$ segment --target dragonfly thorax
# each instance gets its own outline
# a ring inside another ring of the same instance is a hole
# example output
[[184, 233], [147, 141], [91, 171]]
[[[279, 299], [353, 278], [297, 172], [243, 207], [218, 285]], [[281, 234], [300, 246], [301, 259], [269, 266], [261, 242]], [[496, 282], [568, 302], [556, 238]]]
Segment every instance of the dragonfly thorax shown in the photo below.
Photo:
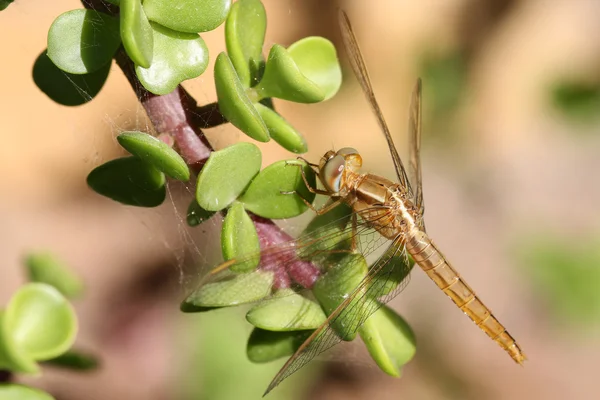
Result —
[[353, 148], [346, 147], [341, 149], [336, 152], [331, 150], [326, 153], [322, 158], [319, 167], [319, 173], [321, 180], [328, 191], [332, 194], [339, 195], [342, 190], [345, 186], [345, 182], [349, 173], [356, 172], [362, 165], [362, 159], [357, 150]]

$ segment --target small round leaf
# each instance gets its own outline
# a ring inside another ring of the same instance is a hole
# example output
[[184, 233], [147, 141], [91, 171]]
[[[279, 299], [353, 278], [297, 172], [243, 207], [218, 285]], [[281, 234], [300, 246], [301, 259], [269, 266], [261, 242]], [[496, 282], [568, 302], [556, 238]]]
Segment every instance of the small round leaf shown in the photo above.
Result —
[[290, 55], [303, 75], [318, 86], [322, 90], [325, 95], [324, 101], [330, 98], [337, 93], [342, 83], [342, 74], [335, 46], [328, 40], [322, 37], [308, 37], [294, 43], [287, 49]]
[[255, 363], [266, 363], [283, 357], [292, 355], [310, 335], [313, 331], [302, 331], [276, 332], [255, 328], [252, 332], [249, 338], [247, 348], [247, 355], [249, 360]]
[[228, 16], [225, 25], [225, 31], [227, 52], [242, 84], [246, 87], [249, 87], [256, 83], [258, 78], [255, 66], [257, 61], [262, 60], [262, 49], [264, 41], [266, 29], [266, 13], [263, 5], [260, 0], [241, 0], [234, 3]]
[[190, 172], [188, 166], [180, 155], [168, 145], [157, 138], [142, 132], [130, 131], [121, 133], [117, 137], [118, 142], [128, 151], [135, 156], [151, 164], [166, 175], [178, 180], [184, 181], [188, 181], [190, 177]]
[[0, 384], [0, 398], [3, 400], [54, 400], [54, 397], [43, 391], [26, 386], [15, 384]]
[[77, 318], [71, 305], [61, 293], [54, 287], [43, 283], [31, 283], [21, 287], [17, 293], [12, 297], [5, 311], [3, 323], [6, 336], [12, 337], [14, 345], [34, 360], [45, 360], [53, 358], [67, 351], [74, 342], [77, 331]]
[[275, 44], [271, 49], [266, 63], [264, 73], [260, 82], [253, 88], [261, 98], [274, 97], [286, 100], [303, 103], [314, 103], [322, 101], [326, 98], [327, 93], [317, 84], [304, 75], [288, 51], [282, 46]]
[[120, 7], [120, 32], [124, 47], [127, 53], [134, 63], [148, 69], [151, 64], [153, 56], [153, 30], [143, 10], [141, 0], [122, 0]]
[[74, 74], [87, 74], [98, 70], [110, 62], [121, 42], [119, 31], [119, 19], [103, 13], [91, 10], [78, 9], [67, 12], [57, 17], [51, 26], [48, 33], [48, 47], [47, 54], [57, 67], [66, 72]]
[[196, 200], [201, 207], [209, 211], [219, 211], [230, 205], [244, 190], [260, 169], [262, 158], [259, 148], [251, 143], [241, 142], [212, 153], [198, 176], [196, 192]]
[[166, 196], [165, 179], [165, 175], [160, 171], [151, 165], [140, 159], [132, 156], [132, 157], [119, 158], [108, 162], [97, 167], [91, 171], [87, 178], [87, 183], [93, 190], [102, 195], [124, 204], [143, 207], [155, 207], [162, 204]]
[[63, 71], [57, 67], [47, 55], [45, 50], [35, 61], [33, 69], [33, 79], [38, 88], [54, 101], [60, 104], [68, 106], [75, 106], [83, 104], [91, 100], [99, 93], [105, 82], [110, 71], [111, 63], [107, 63], [99, 69], [94, 72], [87, 74], [71, 74]]
[[369, 352], [380, 368], [386, 373], [392, 376], [399, 377], [401, 374], [401, 368], [412, 359], [416, 351], [416, 343], [414, 334], [410, 327], [403, 318], [398, 315], [395, 311], [384, 305], [370, 317], [366, 321], [359, 329], [359, 333]]
[[287, 150], [299, 154], [304, 153], [308, 150], [306, 142], [300, 133], [295, 130], [287, 121], [276, 112], [270, 108], [265, 106], [260, 103], [254, 103], [255, 106], [268, 129], [270, 137]]
[[42, 252], [28, 254], [25, 260], [25, 264], [28, 273], [28, 277], [31, 282], [36, 282], [49, 284], [59, 290], [64, 296], [72, 298], [80, 296], [83, 291], [83, 284], [79, 278], [69, 270], [65, 264], [51, 253]]
[[212, 283], [205, 284], [188, 296], [181, 306], [182, 311], [187, 312], [202, 311], [206, 308], [233, 306], [241, 304], [249, 303], [260, 300], [270, 295], [274, 278], [273, 271], [258, 271], [238, 275], [231, 279]]
[[215, 213], [214, 211], [208, 211], [204, 209], [199, 205], [195, 199], [193, 199], [188, 207], [186, 219], [189, 226], [194, 227], [211, 218]]
[[140, 65], [136, 65], [136, 74], [146, 89], [155, 94], [161, 95], [169, 93], [175, 89], [182, 81], [200, 76], [207, 68], [209, 59], [208, 50], [204, 41], [198, 34], [178, 32], [151, 22], [154, 44], [152, 61], [149, 67], [145, 68]]
[[149, 19], [176, 31], [192, 33], [211, 31], [223, 23], [229, 12], [231, 5], [231, 0], [180, 0], [176, 1], [170, 0], [144, 0], [144, 10]]
[[266, 142], [270, 139], [268, 130], [259, 113], [255, 108], [252, 102], [248, 97], [244, 88], [229, 58], [226, 53], [222, 52], [218, 56], [215, 64], [214, 77], [220, 111], [226, 119], [243, 132], [255, 140], [262, 142]]
[[39, 372], [39, 366], [32, 357], [21, 348], [15, 344], [15, 339], [10, 331], [6, 329], [6, 324], [4, 323], [5, 315], [5, 311], [0, 310], [0, 369], [7, 370], [14, 372], [34, 374]]
[[279, 293], [277, 297], [260, 303], [253, 307], [246, 315], [246, 319], [255, 327], [272, 331], [292, 331], [316, 329], [326, 320], [326, 316], [320, 305], [309, 299], [293, 292], [290, 288]]
[[80, 371], [87, 371], [96, 369], [98, 367], [99, 363], [98, 359], [94, 356], [76, 351], [67, 351], [61, 355], [46, 361], [45, 364]]
[[[251, 183], [247, 190], [239, 199], [245, 206], [247, 210], [265, 218], [276, 219], [290, 218], [299, 215], [307, 210], [308, 206], [303, 202], [302, 198], [312, 203], [316, 194], [310, 192], [303, 181], [301, 170], [303, 170], [311, 187], [316, 187], [316, 178], [313, 170], [306, 164], [295, 160], [289, 161], [284, 160], [272, 164], [261, 171]], [[293, 192], [288, 194], [282, 192]]]
[[[221, 244], [223, 257], [226, 261], [240, 257], [255, 254], [260, 252], [260, 247], [258, 235], [254, 224], [241, 203], [235, 203], [228, 210], [227, 214], [223, 222], [221, 236]], [[254, 270], [258, 265], [260, 261], [260, 257], [251, 257], [245, 262], [236, 264], [230, 267], [231, 271], [236, 272], [248, 272]]]
[[0, 0], [0, 11], [5, 9], [15, 0]]

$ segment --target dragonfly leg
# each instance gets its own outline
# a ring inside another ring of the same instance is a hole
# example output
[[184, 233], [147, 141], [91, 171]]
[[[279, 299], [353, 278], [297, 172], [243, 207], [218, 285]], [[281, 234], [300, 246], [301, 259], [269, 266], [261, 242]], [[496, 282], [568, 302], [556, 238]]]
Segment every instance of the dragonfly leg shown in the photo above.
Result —
[[309, 162], [309, 161], [304, 158], [298, 155], [297, 160], [300, 160], [304, 162], [315, 169], [318, 169], [319, 165], [314, 163]]
[[354, 253], [356, 251], [357, 247], [357, 214], [353, 212], [351, 220], [352, 226], [351, 249]]
[[[295, 166], [300, 168], [301, 175], [306, 186], [308, 190], [312, 193], [324, 195], [330, 195], [330, 192], [316, 188], [313, 188], [308, 181], [304, 170], [301, 164], [286, 162], [286, 166], [287, 165]], [[316, 164], [311, 164], [307, 162], [307, 161], [300, 157], [297, 159], [300, 159], [308, 164], [312, 166]]]

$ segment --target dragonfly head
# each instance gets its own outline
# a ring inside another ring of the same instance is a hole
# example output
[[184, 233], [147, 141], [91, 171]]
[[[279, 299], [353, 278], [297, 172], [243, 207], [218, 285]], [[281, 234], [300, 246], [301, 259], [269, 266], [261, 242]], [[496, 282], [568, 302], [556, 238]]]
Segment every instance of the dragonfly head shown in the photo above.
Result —
[[344, 186], [344, 183], [348, 172], [354, 172], [362, 166], [362, 159], [357, 150], [353, 148], [346, 147], [341, 149], [336, 152], [329, 150], [322, 158], [319, 167], [319, 174], [323, 183], [330, 192], [334, 193], [339, 193]]

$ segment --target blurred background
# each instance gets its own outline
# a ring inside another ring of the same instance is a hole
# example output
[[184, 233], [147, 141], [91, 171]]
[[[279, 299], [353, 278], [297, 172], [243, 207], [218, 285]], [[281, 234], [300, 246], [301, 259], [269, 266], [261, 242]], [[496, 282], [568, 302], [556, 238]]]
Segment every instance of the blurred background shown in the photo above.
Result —
[[[477, 0], [367, 1], [264, 0], [269, 21], [265, 49], [277, 42], [286, 46], [307, 35], [323, 35], [337, 44], [344, 69], [344, 84], [339, 94], [325, 104], [305, 105], [277, 102], [279, 112], [306, 136], [310, 151], [305, 157], [316, 161], [328, 149], [353, 146], [362, 153], [365, 170], [394, 179], [389, 152], [345, 59], [337, 24], [337, 6], [346, 9], [354, 25], [380, 102], [401, 153], [405, 153], [409, 96], [418, 75], [424, 79], [423, 179], [428, 232], [460, 272], [517, 339], [530, 359], [520, 368], [464, 316], [420, 271], [414, 270], [410, 286], [390, 304], [405, 317], [417, 334], [417, 354], [398, 380], [387, 376], [373, 365], [359, 341], [345, 348], [344, 354], [325, 355], [302, 370], [269, 395], [269, 399], [597, 399], [596, 373], [600, 357], [600, 211], [600, 1], [591, 0]], [[131, 89], [116, 66], [101, 94], [88, 104], [74, 109], [54, 104], [35, 87], [30, 74], [34, 60], [45, 47], [47, 29], [58, 14], [81, 6], [77, 0], [18, 1], [0, 14], [0, 52], [4, 54], [0, 77], [0, 110], [3, 144], [0, 148], [0, 305], [24, 282], [21, 258], [29, 250], [49, 249], [67, 262], [85, 280], [87, 291], [76, 307], [81, 323], [77, 346], [102, 356], [102, 369], [85, 374], [46, 369], [42, 377], [21, 379], [51, 392], [59, 399], [258, 399], [283, 361], [257, 367], [246, 360], [245, 347], [250, 328], [243, 318], [243, 310], [222, 310], [200, 315], [180, 314], [178, 305], [199, 275], [219, 259], [218, 224], [205, 224], [194, 230], [185, 227], [185, 209], [190, 196], [185, 187], [171, 187], [169, 201], [158, 209], [144, 210], [119, 205], [90, 192], [84, 178], [97, 165], [122, 154], [114, 137], [122, 130], [148, 130], [148, 122]], [[184, 85], [201, 104], [216, 101], [211, 65], [203, 76]], [[207, 130], [207, 135], [217, 149], [246, 138], [229, 125]], [[261, 144], [264, 165], [292, 156], [275, 143]], [[222, 27], [204, 36], [213, 57], [225, 48]]]

